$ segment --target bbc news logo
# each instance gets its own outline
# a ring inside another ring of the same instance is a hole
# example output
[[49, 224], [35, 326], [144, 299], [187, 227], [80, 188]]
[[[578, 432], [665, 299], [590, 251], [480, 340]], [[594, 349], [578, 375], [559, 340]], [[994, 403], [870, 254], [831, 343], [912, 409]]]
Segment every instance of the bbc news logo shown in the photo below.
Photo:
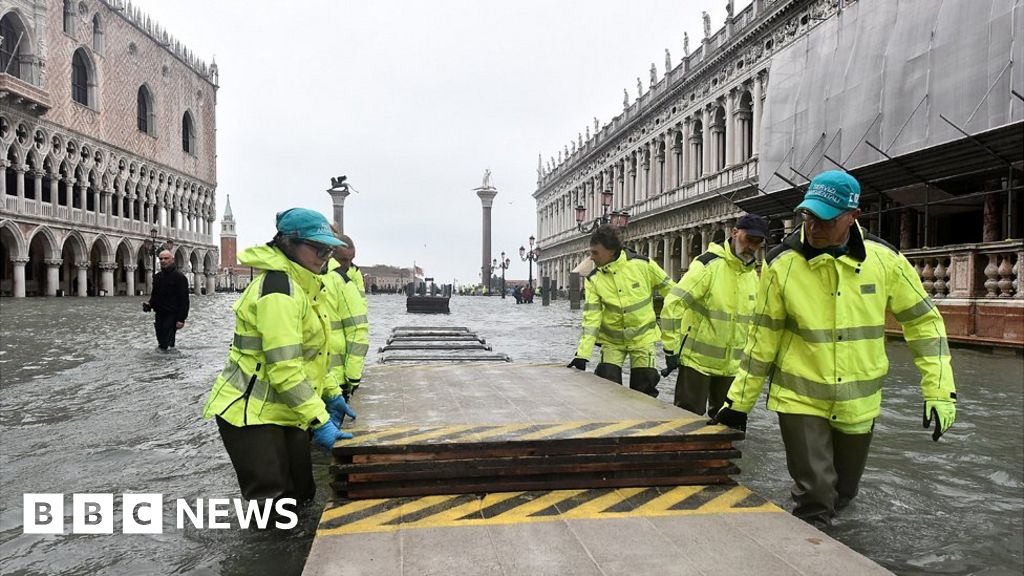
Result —
[[[122, 494], [120, 515], [115, 508], [114, 493], [76, 493], [71, 496], [71, 532], [75, 534], [114, 534], [114, 518], [119, 515], [121, 520], [121, 532], [125, 534], [160, 534], [164, 532], [163, 494]], [[255, 528], [266, 529], [270, 524], [279, 529], [291, 529], [297, 525], [296, 500], [289, 497], [277, 500], [249, 501], [238, 498], [197, 498], [193, 504], [183, 499], [175, 499], [175, 529], [182, 530], [189, 526], [200, 529], [229, 529], [236, 526], [230, 521], [233, 514], [239, 529]], [[23, 495], [23, 534], [64, 534], [66, 526], [64, 513], [65, 495], [59, 493], [27, 494]]]

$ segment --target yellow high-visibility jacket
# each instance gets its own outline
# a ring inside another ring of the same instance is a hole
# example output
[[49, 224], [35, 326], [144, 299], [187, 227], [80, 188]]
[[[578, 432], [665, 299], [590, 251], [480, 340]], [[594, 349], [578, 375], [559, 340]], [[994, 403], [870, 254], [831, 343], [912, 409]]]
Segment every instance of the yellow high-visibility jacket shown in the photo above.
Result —
[[575, 357], [589, 359], [598, 338], [603, 345], [635, 347], [656, 342], [660, 336], [653, 307], [653, 292], [657, 291], [664, 296], [668, 293], [672, 285], [665, 273], [658, 264], [643, 256], [622, 250], [617, 258], [608, 264], [594, 269], [586, 279], [585, 300], [583, 311], [582, 333]]
[[204, 408], [204, 418], [218, 416], [235, 426], [274, 424], [305, 428], [328, 421], [329, 417], [323, 401], [341, 394], [340, 386], [329, 373], [328, 320], [327, 300], [319, 276], [291, 261], [276, 247], [258, 246], [239, 253], [239, 261], [244, 265], [265, 270], [246, 289], [232, 307], [236, 315], [235, 334], [224, 369], [215, 381]]
[[338, 263], [332, 259], [328, 263], [329, 271], [323, 276], [330, 302], [329, 308], [331, 333], [331, 370], [338, 382], [347, 389], [357, 387], [362, 375], [364, 360], [369, 348], [368, 337], [367, 309], [364, 297], [359, 294], [357, 286], [348, 274], [342, 273]]
[[730, 244], [727, 240], [724, 246], [711, 242], [707, 251], [692, 262], [688, 271], [666, 296], [660, 319], [663, 346], [666, 354], [679, 355], [682, 347], [680, 363], [706, 375], [717, 376], [732, 376], [736, 374], [743, 351], [754, 305], [758, 281], [754, 263], [744, 264], [733, 252]]
[[915, 269], [903, 255], [880, 239], [866, 234], [855, 224], [851, 229], [847, 253], [837, 258], [805, 244], [802, 227], [769, 253], [759, 285], [752, 324], [739, 371], [728, 394], [732, 409], [749, 413], [756, 402], [765, 381], [769, 381], [767, 408], [782, 413], [818, 416], [843, 424], [860, 424], [879, 416], [883, 381], [889, 367], [884, 344], [886, 311], [890, 309], [901, 326], [921, 377], [921, 388], [925, 400], [956, 401], [955, 388], [943, 319], [924, 290]]
[[353, 264], [351, 264], [347, 272], [347, 276], [356, 286], [361, 297], [365, 300], [366, 295], [363, 275], [357, 266]]

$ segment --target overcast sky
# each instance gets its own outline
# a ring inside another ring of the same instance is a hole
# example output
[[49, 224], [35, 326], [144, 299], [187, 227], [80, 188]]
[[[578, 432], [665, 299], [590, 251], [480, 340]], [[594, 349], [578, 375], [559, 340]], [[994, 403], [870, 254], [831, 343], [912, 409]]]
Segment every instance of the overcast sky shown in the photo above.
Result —
[[[641, 2], [582, 0], [417, 0], [399, 1], [137, 0], [133, 1], [208, 63], [215, 56], [221, 72], [217, 103], [218, 141], [217, 234], [226, 196], [230, 194], [240, 248], [268, 240], [274, 233], [274, 213], [294, 205], [318, 209], [331, 218], [330, 177], [345, 174], [358, 192], [345, 201], [345, 230], [357, 244], [357, 264], [419, 265], [439, 282], [478, 283], [481, 254], [481, 204], [474, 191], [487, 167], [499, 192], [492, 213], [492, 252], [496, 258], [503, 249], [513, 261], [506, 278], [527, 279], [527, 265], [518, 259], [518, 250], [536, 230], [535, 201], [538, 152], [547, 160], [598, 119], [603, 125], [621, 112], [624, 87], [635, 100], [637, 76], [647, 87], [651, 62], [663, 77], [667, 47], [676, 66], [683, 55], [683, 32], [688, 32], [692, 51], [703, 37], [701, 11], [709, 11], [714, 32], [724, 24], [726, 0], [645, 0]], [[750, 2], [739, 1], [736, 13]]]

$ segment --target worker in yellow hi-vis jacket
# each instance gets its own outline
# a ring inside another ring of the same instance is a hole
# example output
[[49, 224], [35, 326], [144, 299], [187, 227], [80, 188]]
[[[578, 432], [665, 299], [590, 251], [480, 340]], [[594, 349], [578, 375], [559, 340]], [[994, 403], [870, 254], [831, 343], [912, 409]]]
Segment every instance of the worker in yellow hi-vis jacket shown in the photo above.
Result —
[[657, 291], [664, 296], [671, 289], [671, 283], [661, 267], [644, 257], [625, 250], [615, 230], [609, 226], [601, 226], [590, 238], [591, 256], [596, 266], [586, 280], [583, 313], [583, 330], [575, 356], [568, 366], [584, 371], [596, 342], [601, 341], [601, 359], [595, 371], [596, 375], [622, 384], [622, 367], [628, 355], [630, 359], [630, 388], [656, 397], [658, 393], [656, 386], [660, 379], [655, 364], [655, 344], [660, 337], [653, 306], [653, 292]]
[[886, 310], [899, 322], [920, 374], [924, 401], [923, 422], [926, 429], [935, 420], [935, 441], [953, 424], [956, 416], [956, 394], [943, 318], [928, 297], [912, 264], [894, 248], [862, 230], [857, 223], [860, 187], [855, 178], [843, 172], [829, 171], [814, 177], [799, 208], [805, 223], [768, 254], [755, 302], [754, 317], [738, 373], [715, 420], [743, 430], [766, 380], [770, 383], [766, 408], [777, 412], [793, 484], [794, 515], [818, 525], [828, 525], [834, 515], [855, 497], [868, 455], [874, 421], [880, 412], [882, 385], [888, 369], [885, 347]]
[[329, 289], [331, 301], [332, 355], [332, 372], [340, 383], [346, 400], [353, 394], [360, 384], [365, 358], [369, 348], [367, 303], [365, 293], [361, 292], [362, 274], [351, 264], [355, 254], [354, 242], [347, 235], [337, 234], [343, 245], [336, 248], [333, 257], [328, 265], [329, 271], [324, 277]]
[[768, 232], [768, 222], [755, 214], [747, 214], [738, 219], [729, 239], [721, 244], [711, 243], [707, 251], [694, 259], [685, 275], [665, 299], [660, 319], [667, 369], [663, 374], [679, 368], [674, 397], [674, 404], [697, 414], [714, 416], [724, 403], [726, 394], [738, 369], [750, 322], [757, 286], [757, 275], [755, 269], [755, 253], [761, 246]]
[[235, 332], [224, 369], [216, 379], [204, 408], [204, 418], [214, 418], [237, 476], [242, 496], [248, 500], [311, 499], [315, 492], [309, 443], [311, 431], [314, 443], [329, 450], [338, 439], [352, 436], [339, 430], [342, 416], [355, 417], [344, 399], [338, 382], [330, 375], [327, 301], [319, 273], [334, 247], [341, 244], [332, 234], [325, 216], [311, 210], [296, 208], [277, 214], [277, 233], [271, 243], [244, 250], [238, 257], [243, 264], [264, 270], [248, 287], [232, 307], [236, 316]]

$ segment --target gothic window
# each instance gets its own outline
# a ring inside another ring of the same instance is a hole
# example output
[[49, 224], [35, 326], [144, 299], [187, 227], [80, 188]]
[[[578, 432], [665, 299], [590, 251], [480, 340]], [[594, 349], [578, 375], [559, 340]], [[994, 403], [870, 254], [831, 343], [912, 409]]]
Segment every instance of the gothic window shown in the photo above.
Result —
[[92, 24], [92, 40], [93, 50], [98, 53], [103, 54], [104, 38], [102, 22], [98, 13], [93, 17]]
[[63, 31], [67, 34], [73, 34], [74, 28], [74, 8], [71, 0], [63, 0]]
[[195, 142], [194, 125], [192, 117], [189, 112], [185, 112], [182, 119], [182, 127], [181, 131], [182, 137], [182, 149], [189, 154], [195, 154]]
[[144, 85], [139, 87], [137, 97], [137, 127], [139, 131], [152, 135], [154, 134], [155, 122], [152, 97], [147, 87]]
[[83, 49], [79, 48], [73, 55], [72, 64], [72, 97], [74, 101], [86, 106], [92, 106], [94, 102], [93, 94], [95, 81], [94, 74], [90, 60]]
[[20, 61], [18, 53], [20, 42], [24, 40], [23, 35], [23, 31], [18, 30], [16, 16], [12, 13], [7, 13], [0, 22], [0, 57], [0, 73], [6, 73], [16, 77], [20, 78]]

